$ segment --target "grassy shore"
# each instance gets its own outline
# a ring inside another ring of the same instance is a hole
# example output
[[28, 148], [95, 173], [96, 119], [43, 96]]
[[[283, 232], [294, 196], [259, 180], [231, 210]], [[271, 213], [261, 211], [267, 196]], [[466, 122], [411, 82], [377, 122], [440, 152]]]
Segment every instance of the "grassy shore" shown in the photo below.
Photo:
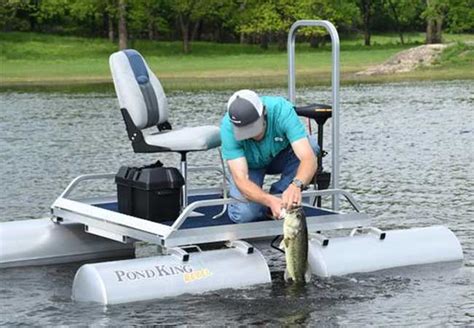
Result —
[[[161, 80], [167, 90], [183, 90], [224, 89], [245, 87], [254, 88], [285, 86], [287, 82], [287, 56], [285, 51], [280, 51], [273, 46], [266, 50], [254, 45], [224, 44], [201, 42], [193, 43], [192, 54], [182, 55], [180, 42], [158, 42], [135, 40], [130, 46], [140, 51], [146, 58], [150, 66]], [[67, 86], [88, 86], [95, 89], [100, 85], [105, 88], [111, 88], [111, 80], [108, 65], [108, 56], [116, 50], [116, 45], [103, 39], [93, 39], [35, 34], [31, 33], [0, 33], [0, 89], [33, 87], [54, 88], [63, 88]], [[341, 40], [341, 67], [342, 83], [377, 82], [412, 80], [468, 79], [474, 79], [474, 49], [472, 45], [459, 44], [446, 51], [435, 66], [403, 74], [384, 76], [358, 77], [355, 73], [382, 62], [401, 50], [421, 44], [423, 40], [423, 34], [414, 33], [407, 35], [407, 44], [399, 45], [396, 35], [382, 35], [373, 37], [373, 47], [364, 47], [360, 38]], [[306, 43], [297, 45], [297, 80], [299, 85], [329, 84], [331, 67], [330, 44], [318, 49], [312, 49]], [[474, 35], [445, 35], [445, 42], [474, 42]]]

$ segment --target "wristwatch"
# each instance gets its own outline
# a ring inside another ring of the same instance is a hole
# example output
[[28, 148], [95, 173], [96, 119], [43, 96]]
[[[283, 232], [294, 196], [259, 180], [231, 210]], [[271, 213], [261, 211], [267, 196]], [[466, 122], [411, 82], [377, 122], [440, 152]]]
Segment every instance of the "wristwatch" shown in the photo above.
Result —
[[305, 185], [304, 182], [296, 178], [295, 177], [292, 181], [292, 183], [302, 191], [305, 189]]

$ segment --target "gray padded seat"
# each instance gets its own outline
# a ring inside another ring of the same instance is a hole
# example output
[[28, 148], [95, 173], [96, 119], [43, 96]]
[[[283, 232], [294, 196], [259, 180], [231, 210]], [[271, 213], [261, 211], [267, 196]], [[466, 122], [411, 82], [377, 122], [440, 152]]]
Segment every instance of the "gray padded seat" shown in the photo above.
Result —
[[187, 127], [176, 130], [163, 131], [161, 133], [145, 135], [144, 138], [146, 143], [152, 145], [167, 148], [173, 151], [197, 151], [210, 149], [220, 146], [220, 141], [219, 128], [212, 126], [201, 126], [199, 127]]
[[[115, 88], [120, 106], [124, 115], [128, 114], [135, 128], [143, 134], [142, 140], [129, 131], [129, 137], [134, 145], [138, 141], [143, 141], [146, 145], [158, 147], [154, 150], [149, 150], [145, 152], [158, 152], [165, 151], [182, 152], [206, 150], [220, 146], [220, 131], [218, 127], [209, 125], [196, 127], [188, 127], [177, 129], [148, 132], [147, 128], [155, 127], [168, 122], [168, 104], [162, 86], [141, 55], [136, 50], [128, 49], [111, 54], [109, 61]], [[134, 146], [135, 151], [142, 149]]]

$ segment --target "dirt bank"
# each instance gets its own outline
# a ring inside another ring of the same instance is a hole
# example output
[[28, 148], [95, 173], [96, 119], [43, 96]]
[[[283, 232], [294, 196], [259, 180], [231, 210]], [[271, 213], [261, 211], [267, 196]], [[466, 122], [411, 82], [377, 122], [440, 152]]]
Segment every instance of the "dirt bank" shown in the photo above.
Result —
[[450, 45], [442, 44], [431, 44], [429, 45], [424, 45], [402, 51], [398, 53], [385, 62], [381, 64], [356, 73], [357, 76], [367, 76], [388, 74], [409, 72], [421, 66], [430, 66], [444, 49]]

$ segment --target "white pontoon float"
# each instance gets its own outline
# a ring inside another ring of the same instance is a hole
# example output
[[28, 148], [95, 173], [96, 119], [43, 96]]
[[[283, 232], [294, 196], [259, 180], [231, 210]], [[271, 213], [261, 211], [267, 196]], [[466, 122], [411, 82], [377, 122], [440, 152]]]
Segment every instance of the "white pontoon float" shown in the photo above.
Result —
[[[117, 261], [81, 265], [74, 279], [72, 295], [74, 300], [112, 304], [166, 297], [187, 293], [197, 293], [224, 288], [233, 288], [271, 282], [269, 268], [263, 256], [253, 245], [260, 240], [270, 240], [282, 233], [282, 221], [266, 220], [242, 224], [233, 224], [227, 216], [226, 205], [237, 201], [226, 197], [225, 178], [221, 187], [191, 190], [184, 185], [182, 195], [183, 210], [175, 221], [158, 223], [119, 213], [117, 209], [117, 198], [74, 199], [71, 194], [80, 183], [105, 179], [113, 179], [116, 174], [95, 174], [81, 176], [72, 181], [51, 207], [52, 217], [42, 219], [0, 223], [0, 268], [112, 259], [123, 258]], [[370, 226], [369, 219], [349, 192], [338, 189], [339, 178], [339, 39], [335, 27], [328, 21], [297, 21], [291, 28], [288, 39], [289, 63], [289, 99], [295, 104], [295, 39], [297, 28], [304, 26], [317, 26], [326, 28], [332, 38], [332, 106], [314, 105], [297, 108], [297, 113], [317, 121], [321, 147], [324, 121], [332, 115], [332, 175], [321, 170], [317, 174], [319, 190], [304, 191], [302, 195], [315, 201], [305, 204], [309, 233], [309, 261], [313, 273], [322, 277], [372, 271], [402, 266], [463, 260], [463, 254], [459, 241], [449, 229], [441, 226], [390, 231], [384, 231]], [[220, 146], [218, 128], [209, 126], [169, 130], [166, 99], [159, 82], [138, 53], [121, 51], [112, 55], [110, 62], [115, 86], [130, 139], [135, 152], [155, 152], [172, 151], [181, 153], [181, 171], [186, 181], [187, 173], [186, 152], [201, 151]], [[137, 240], [157, 245], [159, 256], [133, 259]], [[324, 237], [323, 232], [337, 229], [348, 229], [347, 236], [331, 238]], [[224, 166], [189, 168], [196, 171], [213, 170], [225, 176]], [[344, 198], [352, 205], [352, 211], [339, 211], [339, 198]], [[333, 196], [331, 209], [320, 207], [321, 196]], [[149, 126], [158, 126], [160, 132], [146, 135], [142, 130]], [[322, 155], [317, 160], [322, 169]], [[154, 105], [158, 113], [149, 111]]]

